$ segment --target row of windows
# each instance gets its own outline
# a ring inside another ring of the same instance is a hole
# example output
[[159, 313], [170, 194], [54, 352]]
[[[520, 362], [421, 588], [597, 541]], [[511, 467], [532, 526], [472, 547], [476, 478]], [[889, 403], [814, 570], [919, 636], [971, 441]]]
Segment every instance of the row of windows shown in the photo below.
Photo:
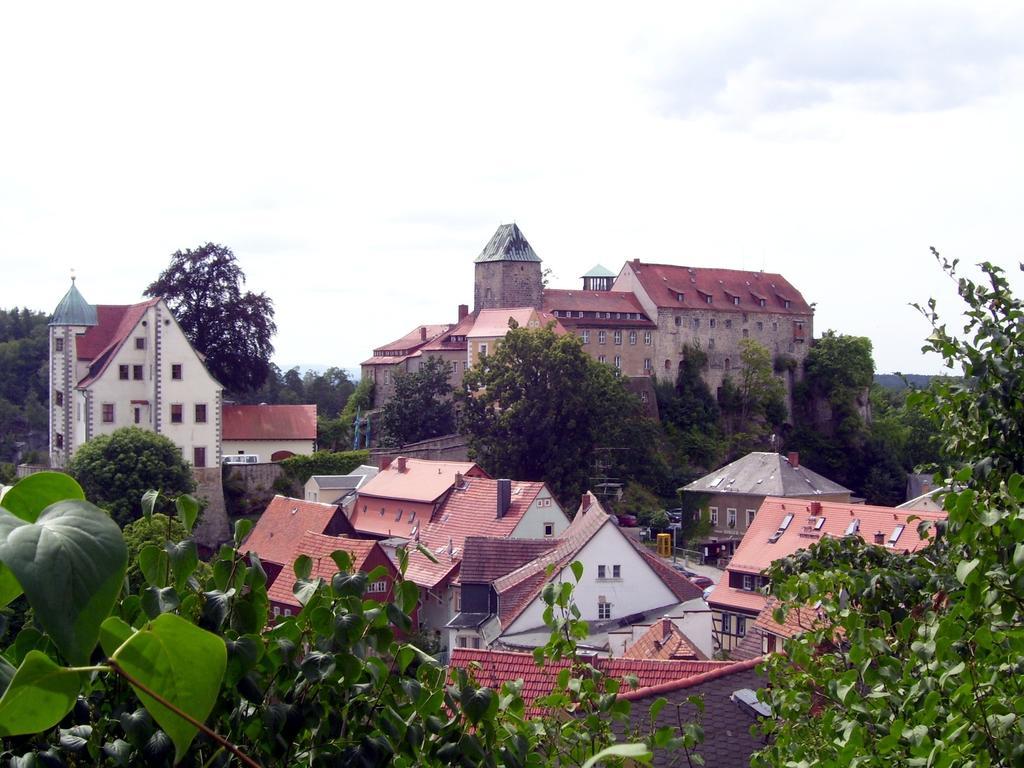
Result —
[[[735, 527], [737, 522], [737, 509], [733, 508], [726, 508], [727, 518], [726, 522], [729, 527]], [[709, 507], [709, 513], [710, 521], [713, 526], [717, 526], [719, 522], [719, 511], [718, 507]], [[749, 528], [756, 514], [756, 509], [746, 509], [746, 527]]]
[[[116, 419], [115, 403], [102, 403], [101, 408], [101, 418], [103, 423], [114, 423]], [[194, 423], [200, 424], [207, 423], [208, 419], [207, 405], [203, 403], [195, 403], [193, 413]], [[184, 404], [170, 404], [170, 423], [179, 424], [184, 423]], [[134, 423], [141, 424], [141, 408], [133, 405], [134, 413]]]
[[[701, 318], [695, 316], [690, 323], [695, 330], [701, 328]], [[727, 330], [733, 327], [733, 318], [724, 318], [721, 322]], [[718, 318], [708, 318], [708, 327], [713, 329], [718, 327]], [[765, 323], [761, 319], [754, 322], [757, 331], [763, 331], [765, 327]], [[676, 315], [675, 320], [675, 326], [682, 326], [684, 317]], [[778, 321], [773, 321], [771, 325], [773, 331], [779, 331], [779, 325]], [[797, 322], [793, 323], [795, 328], [802, 328], [802, 323]], [[748, 320], [745, 313], [742, 323], [746, 324]]]
[[[621, 370], [622, 366], [622, 359], [620, 355], [615, 355], [613, 359], [613, 364], [616, 369]], [[652, 362], [650, 358], [645, 358], [643, 365], [643, 369], [648, 372], [652, 370]], [[606, 356], [602, 354], [597, 357], [598, 362], [603, 363], [607, 362]]]
[[606, 579], [608, 578], [617, 579], [621, 578], [621, 565], [615, 564], [610, 566], [604, 565], [598, 565], [598, 570], [597, 579]]
[[602, 311], [590, 312], [566, 310], [553, 310], [552, 314], [556, 317], [571, 318], [579, 318], [590, 317], [598, 319], [614, 319], [639, 320], [644, 319], [640, 313], [630, 312], [606, 312]]
[[[623, 330], [613, 330], [613, 343], [616, 345], [622, 345], [623, 341]], [[638, 342], [638, 332], [632, 329], [628, 334], [628, 343], [635, 346]], [[597, 343], [603, 345], [607, 343], [607, 331], [601, 329], [597, 334]], [[591, 331], [588, 329], [584, 329], [580, 332], [582, 344], [589, 344]], [[653, 342], [653, 336], [651, 331], [644, 331], [644, 344], [650, 346]]]
[[723, 612], [721, 620], [721, 634], [734, 635], [741, 638], [745, 636], [746, 630], [747, 617], [740, 615], [735, 615]]

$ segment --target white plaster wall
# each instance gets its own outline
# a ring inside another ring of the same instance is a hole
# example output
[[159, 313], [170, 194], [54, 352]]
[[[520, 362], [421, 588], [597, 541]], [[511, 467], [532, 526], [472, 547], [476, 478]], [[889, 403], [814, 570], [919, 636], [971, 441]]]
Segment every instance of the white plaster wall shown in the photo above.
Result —
[[560, 536], [567, 528], [570, 521], [546, 487], [540, 491], [528, 508], [511, 534], [509, 538], [544, 538], [544, 524], [549, 522], [554, 523], [554, 537]]
[[297, 455], [310, 455], [314, 452], [315, 441], [311, 440], [223, 440], [222, 456], [227, 456], [241, 453], [259, 455], [261, 464], [271, 462], [271, 456], [278, 451], [289, 451]]
[[[609, 522], [603, 526], [575, 557], [585, 566], [582, 580], [574, 589], [574, 599], [583, 619], [598, 622], [598, 597], [602, 594], [611, 605], [611, 620], [619, 619], [631, 614], [675, 604], [676, 597], [619, 531], [618, 527]], [[538, 597], [504, 632], [508, 634], [525, 631], [543, 626], [543, 601]], [[557, 580], [574, 581], [571, 569], [567, 567], [556, 576]], [[602, 580], [597, 578], [599, 564], [606, 564], [609, 578]], [[610, 579], [613, 564], [621, 565], [621, 579]]]

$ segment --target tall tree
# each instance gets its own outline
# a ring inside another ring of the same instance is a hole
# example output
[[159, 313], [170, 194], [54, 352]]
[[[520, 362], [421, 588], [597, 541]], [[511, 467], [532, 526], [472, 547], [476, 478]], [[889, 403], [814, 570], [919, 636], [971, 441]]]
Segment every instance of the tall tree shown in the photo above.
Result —
[[577, 336], [569, 334], [558, 336], [549, 328], [535, 330], [513, 327], [495, 351], [467, 372], [457, 398], [461, 406], [460, 431], [465, 433], [478, 460], [493, 474], [525, 480], [546, 481], [559, 499], [567, 503], [589, 485], [598, 451], [603, 447], [619, 466], [629, 472], [648, 462], [635, 460], [637, 455], [647, 456], [651, 443], [649, 433], [639, 430], [647, 421], [641, 413], [639, 400], [626, 389], [611, 367], [597, 362], [585, 353]]
[[171, 257], [171, 263], [145, 291], [146, 295], [164, 297], [194, 347], [204, 356], [211, 374], [232, 393], [243, 393], [259, 388], [267, 378], [273, 346], [270, 341], [276, 330], [272, 300], [263, 293], [242, 292], [245, 276], [231, 250], [223, 245], [207, 243], [198, 248], [175, 252]]
[[395, 392], [381, 411], [380, 425], [383, 442], [396, 446], [449, 434], [455, 431], [455, 415], [450, 380], [452, 365], [436, 357], [430, 357], [420, 367], [418, 371], [398, 374], [395, 380]]

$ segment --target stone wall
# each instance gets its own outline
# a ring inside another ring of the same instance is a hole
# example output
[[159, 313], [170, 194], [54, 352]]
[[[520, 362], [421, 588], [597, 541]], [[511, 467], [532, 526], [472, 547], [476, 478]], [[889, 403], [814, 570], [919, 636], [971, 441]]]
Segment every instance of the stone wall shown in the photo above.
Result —
[[458, 434], [454, 434], [409, 444], [396, 449], [376, 449], [371, 452], [371, 463], [379, 465], [381, 458], [395, 458], [399, 455], [414, 458], [439, 461], [469, 461], [468, 454], [468, 442], [466, 438]]
[[543, 303], [543, 286], [540, 262], [501, 261], [479, 263], [475, 265], [474, 298], [474, 310], [498, 308], [529, 307], [540, 309]]
[[195, 533], [196, 542], [202, 547], [213, 550], [231, 538], [230, 527], [226, 510], [222, 482], [221, 467], [208, 467], [206, 468], [193, 468], [192, 472], [196, 483], [196, 496], [206, 503]]
[[226, 482], [239, 489], [241, 496], [247, 501], [251, 512], [261, 512], [277, 492], [274, 488], [274, 483], [285, 474], [283, 469], [278, 463], [263, 463], [244, 465], [228, 465], [226, 477]]

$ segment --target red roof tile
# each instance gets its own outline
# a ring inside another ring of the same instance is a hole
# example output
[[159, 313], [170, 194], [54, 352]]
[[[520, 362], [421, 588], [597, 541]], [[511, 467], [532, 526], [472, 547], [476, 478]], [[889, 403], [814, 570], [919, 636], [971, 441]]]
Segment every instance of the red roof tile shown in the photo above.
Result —
[[[549, 312], [587, 312], [618, 314], [620, 318], [574, 317], [558, 317], [563, 324], [572, 326], [602, 324], [629, 325], [639, 327], [657, 327], [648, 317], [636, 296], [632, 292], [547, 289], [544, 292], [544, 309]], [[638, 314], [637, 319], [626, 319], [622, 315]]]
[[821, 620], [818, 611], [810, 606], [787, 606], [784, 623], [780, 624], [774, 620], [773, 612], [780, 604], [779, 599], [770, 597], [753, 624], [758, 628], [783, 637], [790, 638], [815, 628]]
[[338, 509], [336, 505], [305, 501], [278, 495], [273, 498], [240, 548], [241, 552], [255, 552], [261, 560], [288, 567], [293, 563], [292, 553], [299, 537], [307, 531], [324, 534]]
[[88, 372], [77, 386], [86, 386], [100, 376], [116, 353], [139, 323], [145, 314], [146, 310], [158, 303], [161, 298], [153, 298], [141, 303], [130, 305], [96, 305], [97, 325], [89, 327], [76, 341], [76, 352], [78, 359], [91, 362]]
[[669, 617], [665, 617], [655, 623], [625, 651], [622, 658], [670, 660], [674, 659], [697, 660], [707, 658]]
[[489, 338], [505, 336], [509, 329], [509, 321], [513, 320], [521, 327], [528, 327], [531, 320], [535, 315], [541, 329], [549, 323], [554, 323], [554, 332], [558, 335], [564, 335], [567, 331], [551, 313], [538, 310], [531, 307], [521, 307], [519, 308], [493, 309], [480, 310], [472, 328], [466, 335], [472, 338]]
[[630, 701], [636, 701], [663, 695], [676, 691], [701, 686], [711, 681], [752, 669], [762, 662], [763, 657], [742, 661], [706, 662], [718, 665], [713, 668], [694, 675], [686, 676], [670, 681], [623, 692], [620, 697]]
[[222, 409], [223, 425], [223, 440], [317, 440], [317, 405], [263, 405], [224, 405]]
[[451, 324], [440, 324], [419, 326], [397, 340], [374, 349], [374, 355], [388, 351], [402, 351], [411, 352], [433, 339], [450, 330]]
[[465, 476], [477, 466], [472, 462], [430, 461], [412, 458], [398, 457], [360, 489], [360, 498], [365, 497], [382, 498], [425, 503], [433, 503], [453, 487], [457, 473]]
[[[375, 548], [380, 550], [380, 545], [375, 541], [356, 539], [345, 537], [323, 535], [312, 531], [307, 531], [292, 542], [292, 549], [281, 575], [274, 581], [268, 592], [268, 598], [274, 602], [299, 607], [299, 601], [294, 597], [293, 589], [296, 582], [292, 565], [299, 556], [308, 555], [312, 561], [311, 579], [321, 578], [328, 582], [339, 570], [331, 555], [335, 551], [342, 550], [348, 552], [352, 558], [354, 571], [365, 571], [372, 570], [367, 567], [367, 559]], [[387, 557], [381, 550], [381, 558], [387, 561]]]
[[750, 591], [729, 587], [727, 583], [728, 579], [724, 577], [714, 588], [706, 600], [711, 607], [721, 607], [743, 611], [752, 614], [757, 614], [762, 610], [767, 599], [763, 593], [755, 591]]
[[558, 539], [509, 539], [486, 536], [466, 537], [464, 554], [460, 571], [460, 581], [464, 583], [490, 584], [494, 580], [531, 562], [536, 558], [558, 545]]
[[[798, 315], [810, 315], [812, 310], [800, 293], [780, 274], [724, 269], [692, 268], [684, 266], [645, 263], [635, 260], [628, 264], [651, 299], [661, 308], [708, 308], [705, 296], [711, 296], [715, 311], [771, 312]], [[760, 307], [760, 299], [765, 299], [766, 307]], [[683, 294], [684, 300], [678, 301], [678, 294]], [[734, 298], [739, 298], [739, 304], [733, 304]], [[784, 306], [787, 299], [790, 303], [789, 309]]]
[[[505, 683], [523, 679], [522, 696], [530, 712], [537, 713], [540, 709], [531, 705], [537, 698], [550, 694], [555, 685], [557, 674], [570, 665], [568, 660], [552, 661], [539, 668], [532, 654], [506, 651], [456, 649], [452, 652], [450, 667], [471, 670], [478, 684], [497, 690]], [[707, 673], [730, 665], [730, 662], [670, 660], [646, 660], [615, 658], [593, 657], [589, 660], [595, 669], [614, 679], [622, 681], [628, 676], [637, 676], [639, 689], [645, 688]]]

